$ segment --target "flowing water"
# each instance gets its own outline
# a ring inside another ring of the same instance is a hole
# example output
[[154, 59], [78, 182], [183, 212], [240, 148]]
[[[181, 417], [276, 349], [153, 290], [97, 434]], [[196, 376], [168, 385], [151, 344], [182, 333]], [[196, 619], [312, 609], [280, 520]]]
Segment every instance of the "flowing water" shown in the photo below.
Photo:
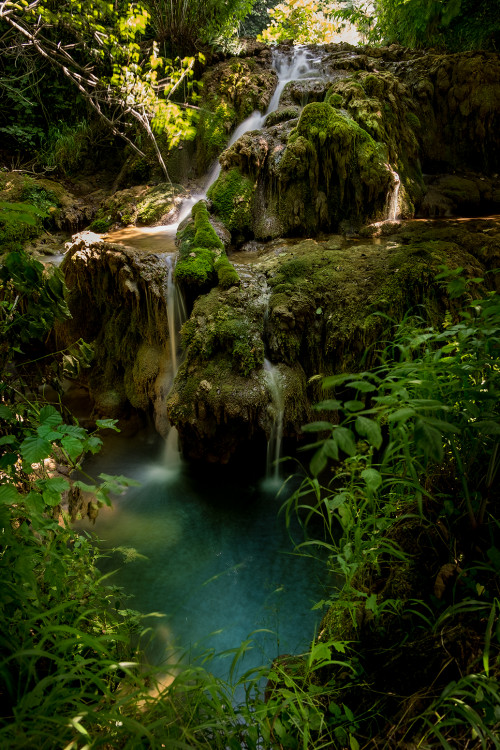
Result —
[[[94, 529], [108, 555], [105, 570], [117, 570], [112, 579], [133, 597], [129, 606], [144, 613], [156, 612], [162, 615], [151, 619], [154, 634], [147, 656], [157, 664], [178, 659], [180, 654], [190, 659], [209, 647], [218, 653], [237, 648], [250, 636], [253, 644], [240, 663], [240, 671], [270, 662], [281, 653], [298, 653], [308, 648], [320, 619], [311, 606], [323, 597], [324, 566], [321, 562], [294, 554], [294, 546], [279, 511], [285, 497], [275, 495], [281, 482], [279, 473], [284, 403], [279, 372], [266, 360], [266, 376], [272, 400], [274, 427], [269, 439], [267, 477], [237, 482], [227, 476], [216, 478], [190, 471], [180, 459], [176, 429], [171, 429], [165, 443], [147, 433], [131, 440], [117, 437], [107, 441], [103, 454], [90, 460], [85, 469], [96, 476], [101, 472], [123, 474], [139, 480], [142, 486], [116, 499], [114, 508], [101, 510]], [[179, 366], [178, 333], [186, 314], [173, 279], [176, 228], [220, 174], [218, 161], [205, 178], [203, 191], [184, 201], [175, 223], [165, 227], [123, 229], [109, 234], [107, 240], [122, 242], [152, 252], [165, 253], [168, 268], [167, 301], [173, 378]], [[228, 147], [247, 131], [262, 128], [267, 115], [277, 108], [283, 88], [289, 81], [314, 75], [313, 64], [306, 51], [296, 47], [291, 55], [273, 60], [280, 81], [266, 113], [255, 112], [233, 131]], [[218, 676], [227, 677], [232, 658], [220, 656], [209, 667]], [[295, 542], [303, 541], [298, 525], [293, 531]]]
[[272, 487], [278, 487], [280, 482], [280, 468], [279, 461], [281, 457], [281, 448], [283, 433], [284, 407], [284, 398], [283, 387], [278, 369], [272, 364], [269, 360], [265, 359], [264, 364], [265, 375], [272, 401], [273, 417], [273, 426], [268, 439], [268, 443], [266, 473], [267, 486]]

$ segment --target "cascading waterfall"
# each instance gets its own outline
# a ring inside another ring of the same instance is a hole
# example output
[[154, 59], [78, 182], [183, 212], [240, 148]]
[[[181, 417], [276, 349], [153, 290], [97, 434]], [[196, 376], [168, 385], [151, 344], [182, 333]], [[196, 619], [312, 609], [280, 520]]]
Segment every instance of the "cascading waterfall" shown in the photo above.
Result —
[[[311, 56], [311, 51], [298, 46], [293, 49], [291, 55], [282, 53], [278, 51], [273, 51], [273, 68], [278, 76], [278, 83], [276, 89], [264, 114], [257, 110], [237, 126], [230, 137], [226, 149], [231, 147], [245, 133], [263, 128], [267, 116], [278, 108], [281, 95], [287, 83], [300, 79], [316, 77], [314, 66], [316, 59]], [[208, 190], [217, 179], [221, 170], [218, 158], [211, 167], [204, 179], [203, 191], [195, 194], [184, 200], [181, 205], [178, 217], [173, 227], [177, 228], [183, 220], [189, 216], [192, 208], [198, 201], [206, 198]]]
[[168, 274], [167, 279], [167, 310], [172, 371], [172, 380], [175, 376], [179, 366], [179, 336], [180, 330], [187, 317], [187, 313], [183, 297], [175, 283], [173, 275], [175, 267], [176, 256], [168, 256], [167, 259]]
[[387, 221], [397, 221], [399, 216], [398, 207], [399, 195], [401, 183], [399, 175], [391, 168], [390, 170], [392, 174], [393, 178], [393, 182], [392, 191], [389, 196], [388, 200], [387, 211]]
[[[180, 355], [179, 336], [180, 330], [187, 317], [186, 309], [183, 297], [174, 280], [174, 273], [176, 257], [169, 255], [166, 260], [168, 269], [167, 282], [167, 312], [169, 332], [169, 338], [171, 358], [171, 369], [172, 383], [176, 375], [180, 364]], [[178, 445], [178, 433], [176, 428], [171, 426], [166, 440], [165, 453], [165, 462], [166, 468], [175, 470], [180, 466], [181, 460]]]
[[281, 378], [278, 370], [269, 360], [264, 359], [264, 371], [267, 384], [272, 400], [272, 405], [274, 414], [273, 425], [268, 440], [267, 460], [266, 471], [266, 480], [278, 484], [280, 480], [280, 471], [279, 460], [281, 456], [281, 447], [283, 434], [284, 412], [284, 396]]

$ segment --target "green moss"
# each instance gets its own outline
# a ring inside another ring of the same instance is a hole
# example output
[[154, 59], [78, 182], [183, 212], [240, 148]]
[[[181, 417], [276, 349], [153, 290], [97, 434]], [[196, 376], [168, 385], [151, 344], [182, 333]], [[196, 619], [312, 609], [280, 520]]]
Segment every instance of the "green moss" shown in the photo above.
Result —
[[212, 284], [214, 279], [214, 257], [212, 249], [192, 247], [189, 253], [184, 257], [179, 259], [175, 268], [175, 277], [177, 282], [184, 288], [186, 287], [200, 289]]
[[186, 350], [187, 362], [199, 362], [200, 359], [212, 364], [214, 357], [226, 356], [229, 361], [228, 368], [246, 377], [253, 370], [262, 366], [264, 359], [264, 348], [258, 326], [247, 317], [245, 309], [234, 305], [232, 298], [224, 298], [217, 289], [197, 300], [190, 320], [183, 326], [182, 333], [183, 346]]
[[211, 187], [207, 194], [213, 204], [215, 213], [219, 216], [229, 230], [237, 235], [245, 236], [250, 233], [250, 228], [252, 224], [252, 201], [254, 189], [254, 184], [252, 180], [242, 175], [237, 167], [221, 174], [217, 180]]
[[417, 115], [416, 116], [413, 112], [407, 111], [405, 116], [407, 121], [412, 128], [412, 129], [416, 130], [420, 130], [421, 128], [421, 122]]
[[300, 108], [297, 106], [291, 106], [278, 109], [268, 115], [265, 122], [265, 126], [268, 127], [293, 119], [298, 118], [300, 114]]
[[96, 218], [90, 225], [89, 229], [94, 232], [99, 233], [106, 233], [112, 224], [112, 222], [108, 219]]
[[215, 262], [215, 268], [217, 272], [219, 284], [223, 289], [227, 289], [233, 286], [240, 284], [240, 278], [236, 270], [227, 257], [224, 252]]

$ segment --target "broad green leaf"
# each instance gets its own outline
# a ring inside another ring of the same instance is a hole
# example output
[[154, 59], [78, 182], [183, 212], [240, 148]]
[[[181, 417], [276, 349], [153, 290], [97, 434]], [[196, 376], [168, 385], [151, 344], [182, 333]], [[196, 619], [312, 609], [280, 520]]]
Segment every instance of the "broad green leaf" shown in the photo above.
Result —
[[13, 435], [6, 435], [1, 437], [0, 438], [0, 446], [3, 445], [9, 445], [13, 444], [17, 442], [17, 438]]
[[99, 419], [95, 421], [98, 428], [105, 429], [112, 429], [117, 432], [121, 431], [116, 426], [118, 420], [114, 419]]
[[379, 423], [366, 417], [358, 416], [355, 422], [355, 428], [359, 435], [366, 438], [370, 444], [378, 450], [381, 446], [383, 441], [381, 429]]
[[336, 441], [333, 437], [324, 442], [324, 451], [326, 456], [336, 461], [340, 460], [339, 459], [339, 451], [338, 446]]
[[41, 462], [51, 454], [52, 446], [49, 441], [39, 436], [29, 436], [21, 443], [20, 450], [23, 460], [30, 464]]
[[25, 506], [29, 512], [35, 514], [40, 514], [44, 512], [45, 506], [45, 502], [40, 494], [32, 491], [25, 497], [24, 502]]
[[85, 449], [89, 450], [91, 453], [95, 454], [99, 451], [103, 444], [103, 441], [99, 437], [95, 436], [91, 436], [86, 440], [85, 445]]
[[344, 403], [344, 407], [347, 411], [354, 412], [360, 411], [364, 409], [364, 403], [357, 400], [349, 400]]
[[496, 435], [500, 434], [500, 423], [492, 420], [483, 420], [485, 421], [474, 422], [470, 424], [470, 427], [477, 430], [483, 434], [490, 435]]
[[376, 386], [368, 381], [364, 380], [365, 381], [354, 381], [349, 383], [349, 387], [357, 390], [361, 392], [372, 392], [376, 390]]
[[0, 418], [6, 420], [11, 421], [15, 419], [15, 415], [14, 414], [10, 408], [3, 404], [0, 404]]
[[374, 492], [381, 486], [382, 482], [382, 476], [379, 471], [373, 468], [367, 468], [361, 472], [361, 476], [365, 482], [369, 490]]
[[332, 399], [328, 399], [319, 402], [314, 405], [313, 408], [318, 411], [325, 410], [338, 410], [342, 406], [342, 402]]
[[302, 426], [302, 432], [314, 432], [327, 430], [331, 430], [335, 427], [332, 423], [325, 421], [319, 421], [311, 423]]
[[39, 419], [41, 424], [49, 424], [55, 426], [61, 424], [63, 421], [61, 414], [54, 407], [50, 405], [45, 405], [40, 411]]
[[444, 451], [443, 448], [443, 440], [441, 432], [421, 419], [416, 420], [414, 432], [414, 439], [416, 447], [427, 457], [439, 463], [443, 460]]
[[10, 504], [22, 501], [22, 497], [19, 493], [14, 485], [10, 484], [2, 484], [0, 487], [0, 504]]
[[405, 422], [411, 417], [415, 416], [416, 412], [413, 408], [409, 407], [403, 407], [390, 414], [388, 417], [388, 422]]
[[327, 458], [325, 453], [323, 445], [314, 455], [310, 463], [310, 471], [313, 476], [318, 476], [324, 469], [327, 465]]
[[325, 377], [322, 383], [322, 387], [325, 389], [341, 385], [354, 378], [359, 377], [359, 374], [340, 374], [336, 375]]
[[71, 436], [64, 436], [61, 440], [61, 447], [67, 452], [69, 456], [72, 461], [76, 460], [76, 458], [82, 454], [84, 449], [83, 443], [79, 440]]
[[356, 453], [356, 446], [354, 433], [349, 429], [345, 427], [337, 426], [334, 431], [333, 436], [339, 448], [344, 451], [347, 455], [353, 457]]
[[61, 436], [60, 432], [53, 429], [53, 425], [49, 423], [39, 425], [37, 429], [37, 433], [40, 437], [50, 441], [58, 440]]

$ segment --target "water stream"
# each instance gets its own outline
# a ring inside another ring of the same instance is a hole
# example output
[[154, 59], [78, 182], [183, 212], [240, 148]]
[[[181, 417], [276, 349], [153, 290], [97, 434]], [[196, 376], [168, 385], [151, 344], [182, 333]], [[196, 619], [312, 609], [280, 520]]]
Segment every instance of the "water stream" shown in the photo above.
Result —
[[283, 387], [278, 369], [268, 360], [264, 360], [264, 370], [269, 391], [272, 399], [273, 419], [273, 425], [268, 440], [266, 471], [267, 486], [271, 487], [278, 487], [281, 480], [279, 460], [281, 456], [281, 448], [283, 433], [284, 409], [284, 398]]
[[[279, 511], [285, 497], [276, 497], [281, 481], [279, 470], [283, 424], [284, 401], [279, 371], [266, 360], [265, 371], [272, 402], [274, 426], [269, 439], [267, 476], [238, 482], [226, 476], [212, 477], [192, 471], [180, 459], [176, 429], [171, 429], [165, 442], [147, 432], [134, 438], [133, 442], [117, 436], [107, 441], [103, 453], [87, 462], [86, 470], [93, 475], [105, 473], [123, 474], [139, 480], [142, 486], [115, 500], [114, 510], [102, 509], [93, 528], [109, 556], [104, 564], [105, 571], [117, 570], [112, 579], [134, 598], [128, 606], [145, 613], [156, 612], [162, 616], [151, 620], [154, 634], [146, 656], [156, 664], [190, 658], [209, 648], [218, 653], [236, 648], [250, 636], [253, 642], [237, 672], [269, 663], [282, 653], [299, 653], [309, 646], [320, 616], [310, 608], [324, 596], [324, 564], [294, 554], [294, 542], [302, 541], [300, 527], [294, 528], [292, 542]], [[108, 235], [109, 241], [120, 241], [145, 250], [165, 253], [168, 268], [167, 307], [173, 380], [180, 363], [178, 334], [186, 313], [173, 278], [176, 229], [220, 174], [218, 161], [206, 176], [202, 191], [184, 201], [175, 223], [164, 227], [123, 229]], [[262, 128], [267, 115], [278, 107], [283, 88], [289, 81], [313, 75], [312, 63], [305, 50], [296, 47], [290, 56], [275, 57], [274, 64], [280, 81], [265, 114], [256, 111], [233, 132], [228, 147], [247, 131]], [[232, 658], [221, 656], [210, 663], [210, 670], [226, 679]]]

